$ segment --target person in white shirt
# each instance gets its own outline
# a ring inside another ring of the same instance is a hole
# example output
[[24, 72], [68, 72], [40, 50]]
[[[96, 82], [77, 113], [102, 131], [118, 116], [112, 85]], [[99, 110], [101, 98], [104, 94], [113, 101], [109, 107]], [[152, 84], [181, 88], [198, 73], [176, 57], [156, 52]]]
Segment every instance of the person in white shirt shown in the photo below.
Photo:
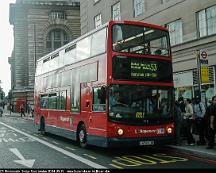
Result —
[[193, 145], [195, 144], [195, 140], [193, 136], [191, 130], [192, 132], [192, 126], [194, 122], [194, 118], [193, 107], [191, 101], [191, 99], [186, 99], [185, 102], [186, 105], [185, 110], [187, 112], [183, 113], [184, 119], [188, 120], [184, 122], [188, 123], [187, 124], [186, 127], [187, 137], [187, 141], [189, 145]]
[[204, 104], [201, 102], [199, 97], [196, 97], [194, 106], [194, 110], [195, 120], [196, 126], [199, 136], [199, 141], [196, 143], [199, 145], [204, 145], [206, 144], [204, 132], [205, 127], [205, 123], [204, 116], [206, 111], [205, 108]]

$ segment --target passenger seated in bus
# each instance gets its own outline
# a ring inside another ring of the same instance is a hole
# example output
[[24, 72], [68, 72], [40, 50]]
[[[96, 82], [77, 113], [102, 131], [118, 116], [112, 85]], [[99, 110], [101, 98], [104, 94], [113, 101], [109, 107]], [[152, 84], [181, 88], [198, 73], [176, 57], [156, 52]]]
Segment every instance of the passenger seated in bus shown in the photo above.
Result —
[[162, 55], [162, 51], [159, 49], [158, 49], [155, 51], [155, 55]]
[[168, 106], [168, 102], [166, 98], [162, 98], [161, 100], [161, 104], [160, 108], [162, 115], [167, 115], [169, 113], [168, 108], [167, 104]]

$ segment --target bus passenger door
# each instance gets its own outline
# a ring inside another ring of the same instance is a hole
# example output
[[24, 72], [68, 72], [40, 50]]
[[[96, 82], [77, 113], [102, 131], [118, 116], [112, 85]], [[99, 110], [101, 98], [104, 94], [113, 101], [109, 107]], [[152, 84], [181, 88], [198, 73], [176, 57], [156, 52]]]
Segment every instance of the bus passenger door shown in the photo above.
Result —
[[86, 83], [81, 83], [81, 114], [82, 118], [84, 121], [87, 128], [88, 128], [89, 118], [90, 118], [92, 113], [91, 111], [92, 99], [91, 88], [90, 84]]
[[89, 127], [91, 131], [94, 135], [102, 136], [106, 136], [106, 124], [107, 120], [106, 111], [106, 87], [104, 86], [100, 86], [92, 89], [92, 114], [90, 118], [89, 125]]
[[104, 86], [100, 87], [93, 88], [92, 89], [91, 84], [86, 83], [82, 83], [81, 86], [81, 114], [86, 123], [87, 131], [88, 134], [99, 136], [104, 136], [106, 133], [106, 103], [105, 105], [106, 99], [106, 90]]

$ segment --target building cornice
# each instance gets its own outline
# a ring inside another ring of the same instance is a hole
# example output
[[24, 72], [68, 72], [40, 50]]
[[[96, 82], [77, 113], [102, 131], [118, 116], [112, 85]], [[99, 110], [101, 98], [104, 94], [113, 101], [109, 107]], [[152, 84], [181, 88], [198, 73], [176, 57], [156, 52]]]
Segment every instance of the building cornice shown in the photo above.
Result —
[[31, 5], [41, 5], [45, 6], [43, 5], [54, 6], [52, 5], [59, 6], [69, 6], [78, 7], [80, 6], [80, 2], [77, 0], [50, 0], [52, 1], [46, 0], [30, 0], [32, 1], [26, 0], [17, 0], [16, 3], [16, 4], [20, 4], [24, 5], [22, 4]]

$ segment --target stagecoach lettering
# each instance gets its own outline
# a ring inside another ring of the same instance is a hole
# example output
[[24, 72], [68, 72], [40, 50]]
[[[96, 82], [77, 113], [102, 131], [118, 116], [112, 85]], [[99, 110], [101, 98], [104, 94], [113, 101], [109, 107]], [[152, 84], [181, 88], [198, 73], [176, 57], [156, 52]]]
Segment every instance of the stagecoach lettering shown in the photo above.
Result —
[[62, 117], [61, 115], [60, 120], [61, 121], [66, 122], [64, 121], [69, 122], [70, 120], [71, 119], [64, 117]]
[[148, 129], [136, 129], [135, 132], [137, 134], [147, 134], [148, 132], [148, 134], [152, 133], [159, 134], [164, 134], [165, 133], [165, 129], [163, 128], [160, 128], [156, 129], [152, 129], [154, 130]]
[[69, 120], [70, 127], [71, 126], [73, 125], [73, 117], [70, 117]]

